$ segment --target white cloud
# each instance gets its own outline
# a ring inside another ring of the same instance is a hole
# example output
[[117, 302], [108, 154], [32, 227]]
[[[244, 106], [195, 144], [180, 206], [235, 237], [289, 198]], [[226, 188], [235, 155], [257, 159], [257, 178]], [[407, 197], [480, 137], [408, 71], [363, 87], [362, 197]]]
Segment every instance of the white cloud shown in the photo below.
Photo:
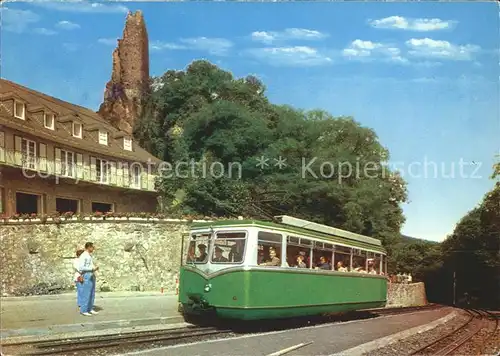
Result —
[[244, 52], [259, 60], [267, 62], [272, 65], [279, 66], [279, 65], [292, 66], [319, 66], [333, 63], [332, 59], [328, 56], [320, 52], [314, 48], [303, 46], [294, 46], [292, 47], [257, 48], [247, 50]]
[[128, 8], [122, 5], [117, 4], [113, 4], [109, 1], [106, 3], [90, 2], [86, 0], [67, 0], [63, 1], [45, 0], [38, 0], [32, 2], [32, 4], [45, 7], [52, 10], [69, 12], [78, 13], [126, 13], [130, 10]]
[[158, 41], [152, 41], [154, 42], [150, 42], [149, 46], [150, 50], [160, 51], [165, 50], [184, 50], [189, 49], [184, 45], [182, 45], [174, 43], [170, 43]]
[[110, 46], [116, 46], [117, 44], [117, 38], [99, 38], [97, 41], [98, 43]]
[[36, 23], [40, 20], [40, 16], [30, 10], [25, 10], [13, 9], [5, 7], [0, 7], [1, 21], [0, 25], [3, 30], [19, 33], [24, 32], [31, 24]]
[[408, 52], [411, 56], [425, 58], [434, 58], [454, 60], [471, 60], [474, 58], [474, 54], [480, 51], [480, 47], [475, 45], [468, 44], [464, 45], [456, 45], [447, 41], [439, 40], [434, 40], [429, 38], [419, 39], [412, 38], [406, 42], [406, 46], [409, 48]]
[[195, 37], [197, 38], [184, 38], [179, 40], [180, 43], [176, 43], [156, 41], [150, 43], [150, 50], [162, 51], [160, 50], [193, 50], [204, 51], [209, 53], [213, 55], [226, 55], [228, 51], [232, 48], [233, 44], [230, 40], [219, 38]]
[[46, 35], [49, 36], [57, 34], [57, 32], [53, 30], [45, 28], [35, 28], [33, 31], [38, 34], [42, 35]]
[[376, 20], [369, 20], [369, 23], [372, 27], [384, 29], [396, 29], [413, 31], [422, 32], [434, 31], [439, 30], [450, 29], [454, 27], [457, 22], [449, 20], [443, 20], [436, 18], [406, 18], [399, 16], [392, 16]]
[[378, 59], [391, 62], [403, 64], [407, 63], [409, 61], [401, 55], [401, 50], [393, 45], [357, 39], [352, 41], [350, 45], [342, 51], [342, 55], [348, 59], [365, 61]]
[[288, 28], [283, 31], [256, 31], [251, 34], [252, 40], [260, 42], [267, 44], [270, 44], [274, 42], [292, 40], [317, 40], [322, 39], [328, 37], [328, 34], [320, 32], [316, 30], [312, 30], [300, 28]]
[[64, 21], [59, 21], [56, 25], [56, 27], [61, 29], [68, 30], [72, 30], [80, 28], [80, 25], [72, 22], [71, 21], [63, 20]]

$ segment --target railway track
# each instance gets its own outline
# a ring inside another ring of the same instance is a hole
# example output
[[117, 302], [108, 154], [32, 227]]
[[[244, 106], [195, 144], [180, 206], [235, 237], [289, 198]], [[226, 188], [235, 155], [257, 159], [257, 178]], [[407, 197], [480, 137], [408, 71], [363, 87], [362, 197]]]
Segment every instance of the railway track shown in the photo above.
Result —
[[300, 327], [354, 320], [361, 320], [379, 315], [393, 315], [438, 309], [444, 307], [440, 305], [429, 305], [420, 307], [392, 308], [385, 308], [349, 313], [339, 318], [331, 315], [317, 318], [311, 318], [307, 321], [303, 318], [293, 321], [276, 321], [275, 325], [270, 325], [264, 329], [252, 329], [252, 327], [231, 327], [225, 324], [214, 327], [203, 327], [191, 326], [182, 328], [96, 336], [90, 336], [75, 338], [55, 340], [46, 340], [10, 343], [2, 345], [4, 355], [97, 355], [96, 350], [100, 350], [100, 354], [107, 355], [116, 353], [124, 349], [147, 348], [158, 345], [165, 346], [209, 339], [214, 337], [231, 336], [239, 334], [299, 328]]
[[[485, 310], [477, 309], [464, 309], [465, 312], [469, 314], [467, 320], [457, 328], [452, 331], [414, 351], [409, 355], [430, 355], [445, 356], [449, 355], [465, 346], [475, 348], [479, 351], [478, 355], [482, 355], [489, 339], [494, 336], [498, 328], [499, 321], [497, 316]], [[474, 337], [480, 333], [483, 329], [488, 328], [490, 318], [495, 322], [493, 331], [489, 333], [487, 337], [480, 340], [473, 340]], [[478, 348], [473, 344], [468, 346], [467, 343], [472, 341], [479, 344]], [[466, 354], [471, 354], [467, 352]]]
[[222, 330], [212, 327], [188, 327], [183, 328], [164, 330], [100, 336], [91, 336], [64, 340], [44, 341], [26, 342], [9, 344], [3, 346], [3, 355], [14, 355], [14, 350], [18, 356], [39, 355], [71, 355], [76, 354], [81, 355], [84, 351], [92, 352], [98, 349], [107, 349], [128, 347], [136, 345], [152, 344], [160, 342], [166, 345], [169, 341], [173, 344], [183, 342], [187, 342], [194, 339], [230, 333], [230, 330]]
[[444, 307], [443, 305], [435, 304], [429, 304], [424, 306], [404, 307], [383, 308], [375, 309], [368, 309], [367, 311], [377, 314], [384, 315], [396, 315], [402, 313], [406, 313], [431, 310], [435, 310], [440, 309]]
[[[493, 339], [498, 331], [500, 331], [500, 314], [496, 314], [486, 311], [489, 315], [494, 321], [494, 326], [493, 331], [490, 332], [486, 337], [479, 350], [478, 356], [483, 355], [484, 355], [489, 342], [489, 341]], [[497, 351], [495, 355], [500, 356], [500, 347], [497, 346]]]

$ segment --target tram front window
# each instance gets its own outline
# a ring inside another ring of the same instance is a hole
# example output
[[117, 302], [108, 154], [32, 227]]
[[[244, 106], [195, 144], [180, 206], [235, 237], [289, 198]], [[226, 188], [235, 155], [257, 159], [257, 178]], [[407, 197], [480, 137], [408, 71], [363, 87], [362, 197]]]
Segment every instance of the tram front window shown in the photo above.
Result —
[[192, 234], [191, 238], [187, 252], [186, 261], [188, 263], [206, 263], [208, 259], [208, 252], [210, 245], [210, 234]]
[[246, 241], [246, 232], [217, 232], [216, 235], [215, 244], [213, 254], [211, 258], [212, 263], [243, 263]]

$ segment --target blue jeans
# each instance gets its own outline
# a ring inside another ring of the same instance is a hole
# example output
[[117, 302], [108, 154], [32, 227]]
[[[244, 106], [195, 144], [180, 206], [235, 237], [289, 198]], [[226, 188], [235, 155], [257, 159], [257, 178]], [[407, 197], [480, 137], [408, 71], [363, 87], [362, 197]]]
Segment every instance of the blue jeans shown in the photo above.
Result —
[[81, 291], [80, 302], [81, 300], [80, 309], [80, 313], [88, 313], [93, 309], [93, 305], [95, 297], [95, 278], [92, 272], [88, 272], [83, 274], [83, 282], [81, 285]]

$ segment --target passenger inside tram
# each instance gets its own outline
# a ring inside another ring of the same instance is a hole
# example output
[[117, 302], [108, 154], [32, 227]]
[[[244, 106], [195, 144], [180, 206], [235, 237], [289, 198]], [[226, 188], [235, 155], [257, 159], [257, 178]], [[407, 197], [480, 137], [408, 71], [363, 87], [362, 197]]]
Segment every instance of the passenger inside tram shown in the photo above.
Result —
[[220, 262], [218, 263], [224, 262], [228, 262], [228, 260], [227, 258], [223, 256], [223, 251], [220, 247], [216, 246], [215, 248], [214, 257], [212, 258], [212, 262]]
[[243, 256], [245, 240], [237, 239], [236, 238], [234, 246], [232, 246], [228, 256], [229, 261], [234, 262], [240, 262], [243, 260]]
[[377, 272], [374, 266], [374, 260], [372, 259], [368, 259], [367, 261], [368, 267], [368, 271], [366, 271], [370, 274], [377, 274]]
[[317, 264], [315, 269], [330, 270], [331, 270], [331, 266], [329, 262], [327, 261], [326, 257], [322, 256], [320, 256], [319, 263]]
[[262, 266], [279, 266], [281, 265], [281, 261], [280, 260], [277, 256], [276, 250], [272, 247], [270, 247], [269, 250], [269, 260], [266, 262], [259, 264]]
[[198, 247], [200, 254], [198, 258], [196, 258], [197, 263], [198, 262], [202, 262], [206, 260], [207, 256], [206, 249], [206, 245], [204, 244], [199, 244]]
[[195, 244], [196, 243], [192, 242], [189, 247], [187, 256], [187, 260], [188, 262], [192, 262], [196, 260], [195, 251]]
[[304, 251], [300, 251], [296, 259], [297, 261], [297, 265], [294, 267], [301, 268], [307, 268], [307, 266], [305, 262], [304, 263], [305, 253]]
[[345, 267], [344, 266], [343, 261], [338, 261], [337, 264], [337, 266], [336, 270], [340, 272], [346, 272], [349, 270]]

